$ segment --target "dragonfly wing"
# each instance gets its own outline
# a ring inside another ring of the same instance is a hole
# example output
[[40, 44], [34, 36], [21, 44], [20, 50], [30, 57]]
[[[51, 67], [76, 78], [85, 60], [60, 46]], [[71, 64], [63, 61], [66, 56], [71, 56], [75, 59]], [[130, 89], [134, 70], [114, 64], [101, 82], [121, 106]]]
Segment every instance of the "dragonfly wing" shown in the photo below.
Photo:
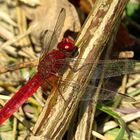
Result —
[[[124, 101], [129, 102], [134, 102], [135, 100], [135, 99], [125, 94], [115, 92], [115, 91], [110, 90], [102, 88], [100, 91], [99, 101], [112, 100], [113, 100], [116, 95], [117, 95], [121, 96]], [[62, 81], [60, 77], [56, 77], [59, 78], [58, 87], [59, 89], [57, 90], [61, 92], [60, 94], [62, 95], [64, 89], [65, 91], [65, 87], [71, 87], [73, 90], [73, 92], [77, 92], [76, 93], [80, 91], [81, 87], [80, 89], [80, 83], [78, 83], [74, 81], [70, 81], [67, 79], [63, 80]], [[89, 101], [93, 98], [92, 97], [95, 93], [97, 89], [97, 87], [92, 85], [89, 85], [86, 89], [85, 96], [80, 100], [83, 101]]]
[[135, 65], [137, 61], [133, 60], [111, 60], [107, 61], [101, 61], [98, 63], [97, 68], [98, 73], [97, 74], [97, 78], [100, 78], [101, 73], [104, 73], [104, 78], [119, 76], [126, 74], [131, 74], [137, 72], [136, 68], [135, 70]]
[[64, 80], [63, 81], [61, 76], [57, 77], [58, 76], [53, 76], [53, 77], [48, 80], [49, 81], [44, 81], [41, 86], [43, 93], [47, 94], [47, 92], [50, 92], [53, 86], [58, 86], [59, 90], [63, 93], [63, 91], [66, 86], [71, 87], [72, 87], [74, 92], [76, 90], [77, 91], [79, 87], [79, 83], [78, 85], [75, 81], [70, 81], [66, 79]]
[[[140, 72], [140, 67], [137, 66], [140, 66], [140, 62], [136, 60], [100, 60], [97, 65], [93, 62], [89, 62], [89, 61], [84, 63], [84, 65], [82, 61], [85, 61], [85, 59], [73, 59], [69, 58], [65, 60], [66, 63], [72, 67], [72, 71], [75, 73], [78, 72], [82, 72], [87, 70], [94, 65], [96, 66], [97, 73], [96, 74], [95, 76], [94, 74], [95, 79], [99, 79], [102, 73], [104, 73], [104, 78], [119, 76], [126, 74], [130, 74], [138, 72]], [[59, 61], [56, 63], [60, 64], [65, 62], [61, 60], [60, 60], [56, 60]], [[136, 65], [137, 67], [137, 68], [135, 67]]]
[[58, 40], [60, 36], [63, 26], [64, 28], [64, 23], [66, 15], [66, 13], [65, 9], [62, 9], [60, 12], [58, 19], [56, 23], [56, 25], [53, 33], [51, 42], [50, 43], [50, 47], [49, 45], [50, 49], [55, 46], [57, 45], [59, 40]]
[[[42, 51], [42, 55], [41, 55], [42, 57], [44, 53], [45, 54], [47, 53], [57, 46], [59, 40], [58, 40], [60, 36], [62, 29], [63, 28], [66, 15], [66, 12], [64, 8], [63, 7], [60, 11], [60, 13], [59, 13], [57, 21], [55, 26], [54, 31], [48, 31], [48, 30], [42, 35], [45, 43], [45, 45]], [[47, 45], [46, 43], [47, 41]]]
[[52, 37], [54, 33], [54, 31], [49, 30], [45, 30], [47, 31], [43, 32], [40, 38], [41, 38], [41, 42], [43, 42], [40, 44], [43, 44], [43, 48], [41, 52], [41, 56], [42, 56], [44, 52], [45, 53], [49, 52], [50, 48], [50, 45]]
[[[97, 63], [97, 68], [96, 68], [98, 72], [96, 78], [99, 79], [102, 72], [106, 73], [105, 74], [104, 76], [105, 78], [119, 76], [125, 74], [129, 74], [137, 72], [140, 72], [140, 68], [138, 67], [136, 70], [135, 66], [139, 66], [140, 66], [140, 62], [136, 60], [107, 60], [109, 61], [100, 60], [98, 64]], [[86, 71], [88, 67], [90, 67], [95, 64], [92, 62], [86, 62], [84, 63], [86, 64], [82, 65], [78, 62], [82, 60], [80, 59], [74, 59], [70, 58], [65, 60], [59, 59], [57, 60], [57, 64], [64, 64], [64, 60], [67, 66], [69, 65], [73, 68], [76, 67], [75, 71], [71, 70], [76, 73], [77, 72]], [[19, 62], [5, 66], [0, 69], [0, 73], [4, 73], [10, 71], [15, 71], [13, 70], [24, 68], [37, 66], [38, 62], [38, 60], [36, 59], [30, 61], [22, 63]], [[65, 65], [64, 66], [65, 68]], [[104, 68], [106, 69], [103, 69]], [[63, 74], [63, 71], [62, 72]]]
[[[124, 100], [123, 101], [129, 102], [133, 102], [136, 100], [134, 98], [127, 95], [126, 94], [118, 93], [117, 92], [102, 88], [100, 91], [99, 97], [98, 100], [99, 101], [113, 100], [116, 95], [122, 96], [120, 97]], [[82, 99], [82, 101], [88, 101], [92, 99], [92, 97], [95, 93], [97, 89], [97, 87], [93, 86], [91, 86], [91, 85], [87, 87], [85, 95]]]

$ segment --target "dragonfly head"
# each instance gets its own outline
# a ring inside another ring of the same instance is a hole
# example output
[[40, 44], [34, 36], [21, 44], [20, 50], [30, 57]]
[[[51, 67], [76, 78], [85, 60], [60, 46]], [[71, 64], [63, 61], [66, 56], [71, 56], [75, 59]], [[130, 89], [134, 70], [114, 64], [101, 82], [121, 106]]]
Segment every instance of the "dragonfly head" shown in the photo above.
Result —
[[76, 57], [78, 54], [78, 47], [74, 45], [74, 41], [68, 38], [63, 38], [61, 42], [57, 44], [59, 45], [56, 47], [66, 55], [66, 56], [71, 57]]

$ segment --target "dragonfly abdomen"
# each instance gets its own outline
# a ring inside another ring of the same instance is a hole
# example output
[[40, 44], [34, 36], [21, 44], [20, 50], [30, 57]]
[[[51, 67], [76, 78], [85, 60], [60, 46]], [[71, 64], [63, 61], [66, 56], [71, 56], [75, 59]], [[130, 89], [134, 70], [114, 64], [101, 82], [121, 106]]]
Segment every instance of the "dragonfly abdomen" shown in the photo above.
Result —
[[39, 75], [38, 73], [34, 75], [20, 90], [8, 101], [0, 111], [0, 124], [1, 124], [15, 112], [29, 97], [35, 92], [42, 83], [43, 79], [41, 78], [40, 73]]

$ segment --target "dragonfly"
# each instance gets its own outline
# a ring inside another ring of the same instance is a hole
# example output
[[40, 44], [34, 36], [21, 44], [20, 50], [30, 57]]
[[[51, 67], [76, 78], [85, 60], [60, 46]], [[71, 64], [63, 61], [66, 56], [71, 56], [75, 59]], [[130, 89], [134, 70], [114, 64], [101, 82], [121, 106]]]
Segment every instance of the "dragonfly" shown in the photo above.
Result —
[[[40, 59], [38, 66], [38, 70], [36, 74], [22, 87], [17, 91], [14, 95], [4, 106], [0, 111], [0, 124], [1, 124], [10, 117], [13, 113], [17, 111], [20, 106], [41, 86], [43, 90], [44, 91], [45, 91], [47, 86], [53, 77], [59, 76], [62, 77], [65, 72], [68, 68], [72, 68], [72, 66], [71, 62], [76, 62], [74, 61], [78, 59], [73, 59], [79, 54], [78, 47], [74, 45], [74, 41], [72, 39], [68, 38], [63, 38], [61, 42], [58, 43], [57, 48], [49, 52], [47, 52], [47, 48], [44, 48], [44, 52]], [[112, 61], [107, 61], [105, 66], [107, 66], [106, 77], [111, 77], [133, 72], [134, 72], [133, 68], [134, 68], [135, 61], [117, 60], [112, 63]], [[84, 65], [77, 69], [77, 71], [84, 70], [86, 70], [88, 66], [90, 66], [94, 64], [89, 62], [89, 63]], [[98, 71], [102, 71], [104, 65], [104, 61], [100, 61], [98, 65], [97, 66]], [[52, 40], [56, 39], [56, 37], [52, 36]], [[54, 45], [54, 43], [50, 42], [50, 46]], [[95, 76], [98, 77], [100, 76]]]
[[[57, 44], [57, 49], [55, 49], [44, 55], [41, 59], [38, 66], [38, 72], [22, 87], [19, 90], [4, 106], [0, 111], [0, 124], [1, 124], [10, 117], [13, 113], [17, 111], [17, 110], [34, 92], [41, 86], [43, 91], [46, 91], [47, 85], [49, 85], [49, 80], [50, 82], [52, 78], [57, 76], [62, 77], [64, 72], [67, 68], [72, 67], [72, 63], [75, 63], [76, 60], [79, 66], [78, 60], [74, 58], [79, 55], [78, 54], [78, 47], [74, 45], [74, 41], [68, 38], [63, 38], [61, 42]], [[103, 72], [103, 66], [105, 69], [105, 78], [113, 77], [121, 75], [128, 73], [134, 73], [140, 70], [135, 70], [134, 68], [137, 61], [133, 60], [130, 61], [126, 60], [113, 60], [115, 61], [110, 60], [106, 61], [106, 62], [102, 60], [97, 64], [96, 68], [98, 72], [96, 75], [96, 79], [100, 78], [101, 73], [99, 72]], [[103, 100], [108, 97], [112, 97], [117, 93], [106, 89], [104, 89], [101, 91], [105, 93], [101, 95], [100, 99]], [[80, 66], [76, 72], [78, 71], [78, 72], [86, 70], [86, 68], [94, 64], [89, 62], [83, 66]], [[95, 87], [90, 86], [87, 88], [91, 89], [95, 89]], [[87, 101], [91, 99], [85, 98], [81, 100]], [[76, 83], [73, 83], [69, 86], [72, 86]], [[110, 93], [111, 95], [108, 94]]]

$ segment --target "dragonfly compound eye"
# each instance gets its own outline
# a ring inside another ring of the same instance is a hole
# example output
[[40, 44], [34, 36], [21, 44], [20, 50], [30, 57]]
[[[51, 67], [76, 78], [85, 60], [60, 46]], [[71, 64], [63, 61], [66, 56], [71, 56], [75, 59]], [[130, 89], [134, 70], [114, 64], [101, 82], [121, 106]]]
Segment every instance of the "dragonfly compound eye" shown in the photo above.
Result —
[[75, 51], [76, 46], [74, 45], [74, 41], [68, 38], [64, 38], [60, 43], [59, 42], [57, 47], [60, 51], [67, 52], [73, 52], [74, 49]]
[[61, 51], [66, 55], [70, 57], [76, 57], [78, 54], [78, 46], [77, 48], [74, 44], [74, 41], [68, 38], [63, 38], [63, 40], [59, 43], [58, 44], [57, 48]]

